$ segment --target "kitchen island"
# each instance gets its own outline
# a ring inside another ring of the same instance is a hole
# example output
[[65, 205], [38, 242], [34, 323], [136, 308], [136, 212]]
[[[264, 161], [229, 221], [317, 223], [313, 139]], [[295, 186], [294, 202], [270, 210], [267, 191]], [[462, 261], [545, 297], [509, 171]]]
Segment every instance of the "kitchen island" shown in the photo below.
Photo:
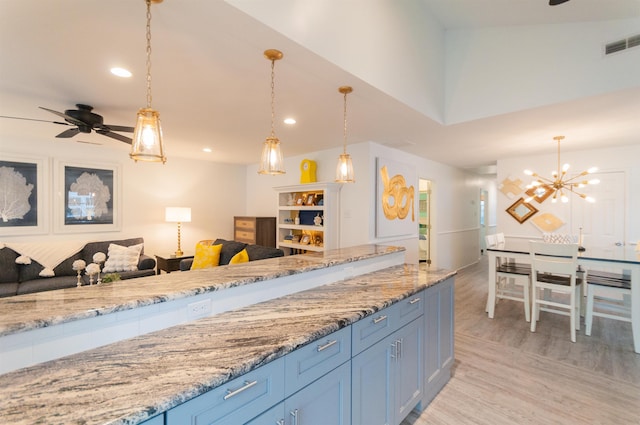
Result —
[[[383, 319], [375, 315], [411, 298], [411, 305], [421, 300], [419, 295], [453, 282], [454, 272], [440, 270], [424, 272], [411, 265], [396, 265], [196, 320], [0, 375], [0, 419], [3, 424], [136, 424], [155, 417], [162, 423], [176, 408], [215, 390], [237, 378], [277, 362], [321, 339], [362, 322], [366, 318]], [[425, 324], [434, 316], [420, 310], [411, 323]], [[451, 360], [445, 366], [441, 364], [446, 382]], [[351, 367], [351, 348], [345, 346], [349, 351], [349, 359], [341, 367]], [[418, 402], [428, 402], [426, 387], [423, 397], [420, 393]], [[429, 357], [426, 352], [423, 358], [426, 365]], [[428, 370], [420, 371], [428, 379]], [[424, 339], [431, 338], [425, 329]]]

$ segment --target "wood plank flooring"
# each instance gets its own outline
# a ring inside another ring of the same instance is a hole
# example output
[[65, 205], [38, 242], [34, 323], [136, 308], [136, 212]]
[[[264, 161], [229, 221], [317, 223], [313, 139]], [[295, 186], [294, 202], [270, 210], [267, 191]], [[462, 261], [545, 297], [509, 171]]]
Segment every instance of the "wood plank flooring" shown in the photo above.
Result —
[[413, 412], [400, 425], [416, 425], [437, 424], [448, 425], [479, 424], [495, 425], [518, 424], [640, 424], [640, 355], [633, 352], [631, 324], [595, 317], [591, 337], [584, 336], [584, 326], [578, 333], [576, 344], [570, 342], [568, 317], [542, 312], [535, 334], [530, 332], [521, 303], [505, 300], [499, 301], [494, 319], [489, 319], [484, 311], [487, 293], [487, 260], [484, 256], [479, 263], [461, 270], [456, 278], [455, 346], [456, 356], [452, 378], [438, 396], [422, 413]]

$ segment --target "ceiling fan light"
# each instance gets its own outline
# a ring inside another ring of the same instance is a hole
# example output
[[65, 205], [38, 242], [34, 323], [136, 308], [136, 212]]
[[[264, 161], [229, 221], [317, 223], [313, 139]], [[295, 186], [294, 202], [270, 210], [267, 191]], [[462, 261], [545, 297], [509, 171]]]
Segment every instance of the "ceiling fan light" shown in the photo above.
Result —
[[261, 174], [269, 174], [276, 175], [285, 173], [282, 154], [279, 139], [275, 137], [267, 137], [264, 143], [261, 158], [260, 167], [258, 173]]
[[135, 129], [134, 130], [132, 145], [130, 156], [134, 161], [159, 162], [166, 163], [166, 158], [164, 154], [162, 135], [162, 129], [158, 111], [148, 108], [143, 108], [138, 111]]

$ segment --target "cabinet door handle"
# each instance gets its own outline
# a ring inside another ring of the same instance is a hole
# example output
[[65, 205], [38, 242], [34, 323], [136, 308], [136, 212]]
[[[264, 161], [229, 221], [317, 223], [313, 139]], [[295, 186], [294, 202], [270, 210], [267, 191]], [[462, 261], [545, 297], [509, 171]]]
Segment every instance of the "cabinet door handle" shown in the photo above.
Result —
[[337, 340], [331, 340], [333, 341], [328, 341], [326, 344], [322, 345], [318, 345], [317, 350], [317, 352], [320, 352], [336, 344], [337, 342]]
[[285, 423], [284, 419], [281, 419], [277, 421], [276, 424], [277, 425], [285, 425]]
[[421, 299], [422, 298], [418, 297], [413, 299], [408, 303], [411, 305], [412, 305], [421, 301]]
[[397, 342], [398, 352], [397, 357], [398, 359], [402, 358], [402, 348], [403, 340], [402, 338], [398, 341]]
[[391, 359], [395, 359], [397, 363], [397, 356], [398, 352], [397, 341], [393, 342], [395, 343], [390, 344], [392, 348], [391, 354], [390, 355]]
[[374, 319], [373, 320], [373, 324], [377, 324], [387, 319], [387, 316], [385, 315], [383, 315], [378, 317]]
[[298, 420], [298, 409], [294, 409], [296, 410], [290, 411], [290, 414], [293, 420], [292, 425], [299, 425]]
[[258, 381], [256, 379], [255, 381], [248, 382], [250, 381], [245, 381], [243, 386], [235, 390], [227, 389], [227, 394], [222, 399], [227, 400], [240, 393], [256, 385]]

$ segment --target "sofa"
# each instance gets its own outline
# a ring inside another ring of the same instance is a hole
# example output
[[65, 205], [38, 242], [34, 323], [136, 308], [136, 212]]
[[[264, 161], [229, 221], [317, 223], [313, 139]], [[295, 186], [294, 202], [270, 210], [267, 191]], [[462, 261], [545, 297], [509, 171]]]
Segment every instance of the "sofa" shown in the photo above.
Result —
[[[253, 261], [270, 258], [280, 257], [284, 256], [284, 252], [280, 249], [252, 244], [247, 244], [243, 242], [235, 241], [231, 241], [223, 239], [212, 240], [200, 241], [199, 244], [216, 245], [222, 245], [218, 266], [228, 265], [234, 256], [244, 250], [245, 250], [248, 255], [248, 260]], [[186, 271], [190, 270], [194, 259], [183, 259], [180, 263], [180, 271]]]
[[[135, 238], [120, 240], [89, 242], [83, 245], [79, 244], [79, 251], [65, 259], [53, 268], [53, 276], [46, 277], [47, 273], [43, 273], [45, 266], [32, 259], [28, 258], [27, 250], [23, 252], [18, 252], [11, 248], [12, 243], [0, 244], [0, 297], [4, 297], [72, 287], [77, 286], [77, 271], [73, 270], [73, 263], [77, 260], [84, 260], [87, 266], [92, 263], [94, 254], [101, 252], [108, 255], [110, 243], [125, 247], [131, 247], [141, 244], [137, 267], [129, 267], [137, 270], [123, 271], [116, 271], [121, 280], [154, 275], [156, 263], [155, 259], [144, 254], [144, 242], [143, 237]], [[84, 285], [89, 284], [90, 279], [83, 270], [81, 277]], [[19, 246], [29, 244], [13, 244]], [[101, 266], [104, 270], [105, 263]]]

